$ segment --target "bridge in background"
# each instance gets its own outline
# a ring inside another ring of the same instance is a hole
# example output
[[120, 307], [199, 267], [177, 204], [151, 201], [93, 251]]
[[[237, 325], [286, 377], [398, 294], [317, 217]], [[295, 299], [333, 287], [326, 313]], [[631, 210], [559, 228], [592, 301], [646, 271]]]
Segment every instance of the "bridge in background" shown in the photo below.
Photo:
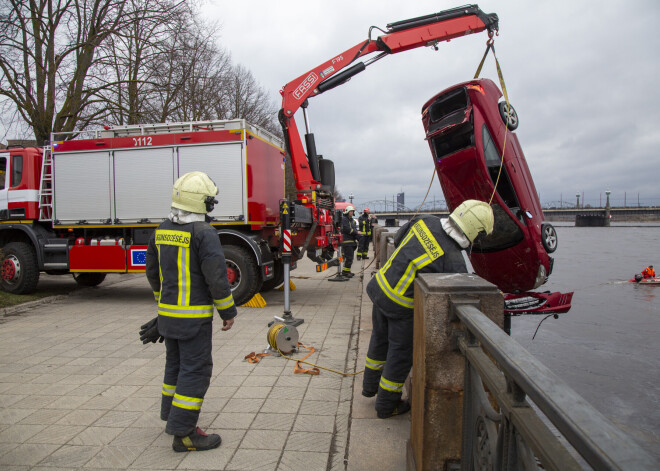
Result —
[[[615, 207], [609, 209], [612, 221], [621, 222], [660, 221], [660, 207]], [[605, 215], [606, 208], [595, 208], [558, 208], [544, 209], [543, 211], [547, 221], [575, 221], [576, 216], [601, 216]], [[413, 210], [406, 208], [399, 211], [375, 212], [376, 217], [385, 221], [406, 220], [417, 214], [432, 215], [440, 217], [448, 217], [449, 211], [445, 209], [429, 210], [423, 210], [418, 213]]]

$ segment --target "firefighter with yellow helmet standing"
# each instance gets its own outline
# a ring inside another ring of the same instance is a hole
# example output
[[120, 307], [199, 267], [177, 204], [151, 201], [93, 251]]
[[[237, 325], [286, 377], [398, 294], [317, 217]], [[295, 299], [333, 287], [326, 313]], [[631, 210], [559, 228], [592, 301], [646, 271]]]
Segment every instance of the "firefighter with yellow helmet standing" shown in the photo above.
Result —
[[416, 217], [398, 230], [394, 240], [396, 250], [367, 285], [367, 293], [373, 302], [372, 321], [373, 327], [366, 360], [362, 394], [367, 397], [377, 396], [375, 407], [379, 418], [387, 418], [410, 411], [410, 403], [401, 399], [404, 384], [413, 363], [413, 281], [419, 273], [463, 273], [467, 272], [462, 253], [479, 235], [492, 233], [494, 222], [492, 209], [486, 202], [467, 200], [457, 207], [446, 220], [432, 216]]
[[171, 214], [155, 231], [148, 245], [146, 263], [146, 274], [158, 303], [157, 334], [165, 338], [166, 360], [161, 403], [161, 419], [167, 421], [166, 432], [174, 436], [172, 448], [176, 451], [195, 451], [216, 448], [222, 442], [218, 434], [207, 435], [196, 426], [205, 394], [209, 386], [212, 372], [212, 324], [215, 308], [223, 321], [222, 331], [230, 330], [237, 312], [227, 278], [226, 262], [216, 230], [206, 221], [206, 215], [217, 201], [218, 188], [204, 172], [191, 172], [180, 177], [173, 185]]
[[373, 219], [370, 213], [370, 208], [364, 208], [363, 213], [358, 219], [358, 229], [360, 234], [359, 238], [357, 256], [357, 260], [364, 259], [369, 259], [368, 252], [372, 235]]

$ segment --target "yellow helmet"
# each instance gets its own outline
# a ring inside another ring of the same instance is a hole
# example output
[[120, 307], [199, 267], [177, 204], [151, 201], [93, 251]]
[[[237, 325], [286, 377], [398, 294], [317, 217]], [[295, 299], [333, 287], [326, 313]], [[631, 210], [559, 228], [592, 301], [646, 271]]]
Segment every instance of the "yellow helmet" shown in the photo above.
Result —
[[472, 243], [479, 233], [484, 231], [487, 235], [493, 233], [494, 221], [493, 209], [486, 203], [478, 200], [466, 200], [461, 204], [450, 214], [450, 218], [463, 232]]
[[218, 188], [208, 175], [203, 172], [196, 171], [185, 174], [175, 181], [173, 186], [172, 197], [172, 206], [176, 208], [191, 212], [204, 214], [213, 210], [213, 206], [218, 202], [214, 197], [218, 194]]

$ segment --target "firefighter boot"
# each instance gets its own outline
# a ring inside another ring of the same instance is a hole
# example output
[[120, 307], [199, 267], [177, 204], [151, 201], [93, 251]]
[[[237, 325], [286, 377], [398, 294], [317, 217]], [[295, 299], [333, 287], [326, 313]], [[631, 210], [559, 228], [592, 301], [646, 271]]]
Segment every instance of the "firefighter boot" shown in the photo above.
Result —
[[202, 431], [198, 426], [195, 431], [186, 436], [182, 437], [175, 436], [172, 444], [173, 450], [177, 452], [196, 451], [202, 451], [217, 448], [221, 443], [221, 437], [217, 434], [212, 434], [208, 435]]
[[409, 400], [400, 400], [397, 405], [393, 410], [389, 411], [377, 411], [378, 418], [383, 419], [389, 418], [397, 415], [401, 415], [408, 412], [411, 408]]

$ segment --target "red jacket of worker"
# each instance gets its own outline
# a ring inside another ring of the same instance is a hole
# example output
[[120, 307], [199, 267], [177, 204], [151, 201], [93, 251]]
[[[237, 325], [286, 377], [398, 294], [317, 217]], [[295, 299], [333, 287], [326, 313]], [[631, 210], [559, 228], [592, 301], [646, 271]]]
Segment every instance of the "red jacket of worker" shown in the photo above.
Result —
[[650, 278], [655, 277], [655, 272], [653, 266], [650, 266], [646, 268], [641, 273], [644, 278]]

